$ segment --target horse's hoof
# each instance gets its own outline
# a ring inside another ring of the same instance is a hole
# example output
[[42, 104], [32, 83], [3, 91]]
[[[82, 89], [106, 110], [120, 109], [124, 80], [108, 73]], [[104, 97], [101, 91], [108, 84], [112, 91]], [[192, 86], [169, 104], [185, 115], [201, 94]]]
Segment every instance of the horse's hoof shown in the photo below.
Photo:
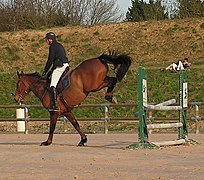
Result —
[[87, 137], [83, 139], [82, 138], [78, 145], [79, 146], [85, 146], [84, 142], [85, 143], [87, 143]]
[[106, 94], [105, 99], [111, 103], [117, 104], [118, 103], [116, 97], [111, 95], [107, 95]]
[[112, 100], [113, 96], [110, 96], [106, 95], [105, 98], [107, 101], [112, 102]]
[[42, 142], [40, 146], [48, 146], [52, 143], [48, 143], [48, 141], [44, 141], [46, 142]]
[[117, 97], [113, 96], [112, 101], [112, 103], [117, 104], [118, 103], [116, 98]]

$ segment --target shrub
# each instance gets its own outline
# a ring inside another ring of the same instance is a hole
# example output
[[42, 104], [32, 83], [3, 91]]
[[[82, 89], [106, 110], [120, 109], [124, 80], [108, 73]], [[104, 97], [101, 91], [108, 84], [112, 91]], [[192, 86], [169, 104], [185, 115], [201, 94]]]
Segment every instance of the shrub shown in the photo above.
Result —
[[203, 22], [200, 26], [201, 29], [204, 29], [204, 24]]

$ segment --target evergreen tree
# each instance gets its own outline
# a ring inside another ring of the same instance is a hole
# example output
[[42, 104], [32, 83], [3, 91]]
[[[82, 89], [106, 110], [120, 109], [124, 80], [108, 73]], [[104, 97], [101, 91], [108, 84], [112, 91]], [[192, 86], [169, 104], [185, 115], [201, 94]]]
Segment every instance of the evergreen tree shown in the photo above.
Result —
[[167, 18], [167, 14], [165, 12], [165, 8], [166, 7], [162, 6], [162, 1], [160, 0], [155, 0], [157, 1], [151, 0], [149, 0], [149, 3], [147, 3], [143, 0], [132, 0], [132, 7], [128, 8], [128, 13], [127, 11], [126, 17], [127, 21], [139, 21], [156, 20], [162, 20], [166, 18]]

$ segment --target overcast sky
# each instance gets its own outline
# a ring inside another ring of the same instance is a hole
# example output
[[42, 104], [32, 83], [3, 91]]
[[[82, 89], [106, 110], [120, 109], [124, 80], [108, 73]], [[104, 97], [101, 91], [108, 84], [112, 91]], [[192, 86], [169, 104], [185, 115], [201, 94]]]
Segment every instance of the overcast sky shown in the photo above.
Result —
[[129, 6], [130, 7], [132, 5], [131, 0], [117, 0], [117, 3], [122, 11], [125, 13], [127, 12]]

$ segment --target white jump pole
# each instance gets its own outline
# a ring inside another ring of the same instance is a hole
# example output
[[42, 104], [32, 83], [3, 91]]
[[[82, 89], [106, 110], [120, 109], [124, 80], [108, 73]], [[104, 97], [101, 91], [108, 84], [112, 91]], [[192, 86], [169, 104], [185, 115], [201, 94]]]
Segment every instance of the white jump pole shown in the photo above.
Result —
[[171, 111], [182, 110], [182, 106], [163, 106], [151, 105], [147, 104], [145, 107], [152, 110], [158, 110]]
[[161, 103], [154, 105], [157, 106], [168, 106], [176, 103], [176, 99], [172, 99], [165, 101]]
[[183, 124], [180, 122], [176, 123], [172, 123], [158, 124], [151, 124], [147, 125], [147, 128], [150, 129], [156, 129], [171, 128], [176, 128], [183, 127]]

